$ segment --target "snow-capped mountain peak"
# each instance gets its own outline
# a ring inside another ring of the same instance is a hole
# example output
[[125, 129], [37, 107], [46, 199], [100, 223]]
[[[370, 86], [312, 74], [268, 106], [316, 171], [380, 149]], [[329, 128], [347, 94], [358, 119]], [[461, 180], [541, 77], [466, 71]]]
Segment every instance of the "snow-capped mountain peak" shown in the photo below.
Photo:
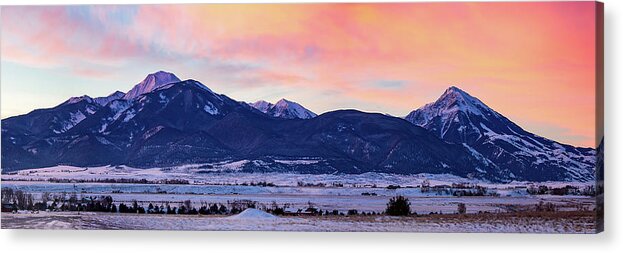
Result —
[[120, 91], [115, 91], [115, 92], [107, 96], [103, 97], [98, 97], [94, 99], [95, 103], [100, 104], [98, 105], [104, 106], [110, 102], [111, 101], [123, 98], [125, 95], [126, 94]]
[[487, 114], [496, 115], [500, 115], [496, 112], [490, 108], [477, 98], [472, 96], [466, 92], [455, 86], [452, 86], [447, 89], [437, 101], [432, 104], [426, 105], [430, 108], [437, 111], [439, 113], [451, 113], [456, 111], [460, 111], [476, 115], [482, 115], [486, 116]]
[[273, 104], [263, 100], [260, 100], [254, 103], [250, 103], [249, 105], [262, 112], [271, 116], [280, 118], [293, 119], [308, 119], [316, 117], [317, 115], [296, 102], [290, 101], [282, 98], [275, 104]]
[[318, 116], [316, 114], [297, 103], [292, 101], [287, 100], [282, 98], [275, 104], [271, 110], [273, 115], [273, 116], [277, 117], [293, 119], [293, 118], [308, 119]]
[[268, 102], [264, 100], [260, 100], [253, 103], [249, 103], [250, 106], [264, 113], [267, 113], [273, 105], [273, 104]]
[[438, 100], [438, 101], [443, 100], [460, 101], [466, 103], [470, 105], [478, 105], [483, 103], [480, 101], [466, 92], [455, 86], [450, 86], [442, 95]]
[[150, 92], [162, 86], [172, 83], [180, 82], [181, 80], [176, 76], [172, 73], [167, 72], [163, 71], [159, 71], [154, 73], [149, 74], [145, 79], [133, 87], [129, 92], [122, 97], [127, 100], [135, 98], [142, 94]]
[[72, 97], [65, 101], [62, 105], [66, 105], [78, 103], [83, 101], [87, 101], [88, 103], [92, 103], [94, 99], [87, 95], [83, 95], [83, 96], [76, 97]]
[[486, 105], [479, 99], [456, 87], [452, 86], [445, 91], [436, 101], [411, 112], [404, 118], [412, 123], [427, 129], [438, 137], [448, 142], [466, 145], [475, 151], [479, 155], [491, 161], [500, 168], [508, 169], [510, 179], [517, 175], [519, 180], [541, 180], [545, 178], [559, 178], [559, 180], [589, 180], [593, 178], [594, 168], [594, 150], [561, 144], [526, 131], [510, 120]]
[[119, 98], [123, 97], [125, 94], [126, 93], [120, 91], [116, 91], [111, 94], [106, 97], [113, 98], [111, 97]]
[[295, 107], [297, 105], [301, 106], [299, 104], [285, 99], [286, 98], [283, 98], [279, 100], [275, 103], [274, 107], [279, 108], [283, 110], [287, 109], [291, 107]]
[[64, 102], [63, 105], [73, 104], [78, 103], [82, 101], [86, 101], [88, 103], [95, 103], [101, 106], [105, 105], [111, 101], [122, 98], [125, 94], [125, 93], [118, 91], [117, 91], [107, 96], [93, 98], [87, 95], [85, 95], [77, 97], [72, 97]]
[[[499, 113], [489, 107], [477, 98], [472, 96], [466, 92], [455, 86], [451, 86], [434, 102], [425, 105], [405, 116], [405, 119], [419, 126], [431, 129], [431, 128], [443, 137], [446, 133], [451, 124], [465, 121], [465, 123], [470, 124], [468, 128], [479, 128], [481, 127], [473, 125], [475, 122], [469, 119], [473, 117], [486, 119], [488, 121], [496, 121], [510, 122], [515, 130], [522, 130]], [[440, 126], [438, 121], [446, 122]], [[430, 125], [438, 125], [434, 127]]]

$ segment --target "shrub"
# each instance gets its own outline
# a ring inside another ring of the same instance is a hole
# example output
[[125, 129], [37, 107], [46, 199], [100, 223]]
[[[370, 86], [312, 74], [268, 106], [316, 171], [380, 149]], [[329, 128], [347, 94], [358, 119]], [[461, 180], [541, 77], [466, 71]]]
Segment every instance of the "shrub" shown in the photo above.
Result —
[[460, 214], [465, 214], [466, 212], [466, 205], [463, 203], [459, 203], [457, 208], [457, 212]]
[[387, 214], [393, 216], [405, 216], [410, 214], [411, 213], [410, 208], [410, 203], [408, 199], [403, 196], [397, 196], [392, 198], [391, 198], [387, 204], [386, 213]]
[[272, 209], [272, 214], [277, 215], [285, 215], [285, 211], [284, 208], [279, 207], [275, 207], [277, 208]]
[[390, 189], [398, 189], [402, 187], [399, 185], [389, 185], [385, 188]]
[[536, 209], [537, 211], [546, 212], [555, 212], [557, 209], [554, 203], [549, 202], [543, 203], [545, 202], [541, 201], [536, 205]]

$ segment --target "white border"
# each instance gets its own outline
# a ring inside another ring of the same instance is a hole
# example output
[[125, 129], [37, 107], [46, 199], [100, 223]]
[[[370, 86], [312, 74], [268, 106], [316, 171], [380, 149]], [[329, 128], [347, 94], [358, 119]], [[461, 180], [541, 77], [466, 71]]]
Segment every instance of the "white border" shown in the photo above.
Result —
[[[527, 234], [436, 234], [414, 233], [314, 233], [292, 232], [190, 232], [168, 231], [48, 231], [26, 230], [0, 230], [0, 252], [75, 252], [86, 251], [90, 253], [103, 252], [109, 253], [126, 252], [139, 252], [143, 253], [164, 252], [172, 253], [185, 252], [357, 252], [378, 252], [383, 253], [406, 252], [550, 252], [623, 252], [622, 219], [621, 219], [623, 200], [622, 187], [618, 182], [622, 180], [623, 160], [622, 138], [623, 120], [620, 116], [623, 109], [623, 88], [620, 77], [623, 67], [620, 63], [622, 58], [621, 51], [614, 45], [623, 45], [622, 38], [623, 0], [605, 0], [605, 16], [606, 118], [606, 232], [596, 235], [549, 235]], [[91, 0], [75, 1], [14, 0], [0, 0], [0, 5], [15, 5], [38, 4], [52, 5], [67, 4], [122, 4], [171, 3], [175, 1], [149, 0]], [[185, 3], [216, 2], [231, 2], [229, 1], [209, 1], [181, 0]], [[296, 1], [258, 1], [249, 0], [236, 2], [298, 2]], [[377, 1], [356, 1], [357, 2], [397, 2], [396, 1]], [[312, 2], [339, 2], [338, 1], [321, 1]]]

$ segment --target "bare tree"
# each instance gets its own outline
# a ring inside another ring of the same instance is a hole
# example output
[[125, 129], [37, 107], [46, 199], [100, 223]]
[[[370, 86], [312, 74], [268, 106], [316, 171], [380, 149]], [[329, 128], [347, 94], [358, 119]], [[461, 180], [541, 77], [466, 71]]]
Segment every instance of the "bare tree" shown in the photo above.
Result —
[[2, 188], [1, 191], [1, 203], [4, 204], [8, 204], [14, 202], [14, 198], [15, 196], [14, 192], [12, 188]]
[[457, 212], [460, 214], [465, 214], [466, 212], [466, 205], [463, 203], [459, 203], [457, 207]]

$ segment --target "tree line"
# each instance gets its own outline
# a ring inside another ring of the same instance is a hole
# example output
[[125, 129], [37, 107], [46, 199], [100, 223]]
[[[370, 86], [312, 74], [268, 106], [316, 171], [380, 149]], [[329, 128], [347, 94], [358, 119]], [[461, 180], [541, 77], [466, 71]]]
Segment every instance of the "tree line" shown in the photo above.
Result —
[[191, 183], [187, 180], [183, 179], [165, 179], [153, 180], [143, 179], [121, 178], [114, 178], [92, 179], [78, 179], [56, 178], [50, 178], [46, 181], [53, 183], [109, 183], [132, 184], [182, 184], [186, 185]]
[[[42, 193], [40, 202], [35, 202], [32, 194], [10, 188], [2, 188], [2, 198], [3, 212], [6, 204], [10, 205], [13, 211], [23, 210], [36, 211], [71, 211], [121, 213], [154, 214], [205, 215], [230, 215], [239, 213], [248, 208], [257, 208], [276, 215], [285, 215], [289, 214], [296, 215], [303, 214], [320, 216], [325, 215], [349, 215], [382, 215], [399, 216], [418, 215], [411, 211], [411, 204], [408, 198], [399, 195], [389, 199], [384, 212], [368, 212], [351, 209], [344, 212], [337, 210], [323, 210], [316, 207], [310, 201], [307, 208], [300, 208], [294, 212], [286, 212], [290, 204], [279, 205], [275, 202], [268, 206], [249, 200], [239, 200], [229, 201], [225, 204], [201, 202], [198, 208], [189, 200], [185, 200], [176, 207], [167, 202], [161, 203], [149, 203], [146, 207], [134, 199], [130, 204], [123, 203], [115, 204], [112, 196], [92, 196], [79, 198], [75, 193], [69, 195], [65, 193], [58, 194]], [[466, 213], [465, 204], [459, 202], [457, 213], [462, 214]]]
[[596, 191], [594, 185], [588, 185], [581, 188], [580, 187], [568, 185], [560, 187], [550, 187], [543, 185], [530, 185], [526, 190], [528, 194], [533, 195], [572, 195], [591, 196], [595, 196]]

